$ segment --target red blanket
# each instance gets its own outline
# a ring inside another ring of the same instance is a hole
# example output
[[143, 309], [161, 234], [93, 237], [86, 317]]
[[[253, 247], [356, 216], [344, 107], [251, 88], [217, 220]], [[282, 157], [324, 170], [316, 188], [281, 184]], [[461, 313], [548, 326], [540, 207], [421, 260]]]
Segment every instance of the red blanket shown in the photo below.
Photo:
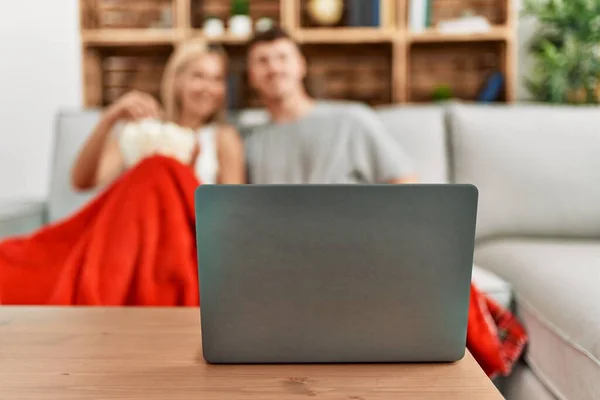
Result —
[[[126, 173], [97, 198], [73, 216], [58, 223], [50, 225], [31, 235], [14, 238], [0, 243], [0, 303], [7, 304], [84, 305], [199, 306], [195, 229], [194, 191], [199, 184], [190, 168], [170, 158], [156, 156], [145, 160]], [[483, 295], [472, 285], [466, 345], [488, 375], [507, 374], [520, 355], [527, 338], [521, 326], [514, 316]]]
[[29, 237], [19, 237], [0, 244], [0, 301], [4, 304], [99, 305], [135, 305], [188, 306], [197, 305], [199, 300], [197, 278], [194, 209], [193, 193], [198, 183], [190, 169], [171, 159], [159, 156], [145, 160], [125, 174], [101, 195], [72, 217], [53, 225], [48, 226]]

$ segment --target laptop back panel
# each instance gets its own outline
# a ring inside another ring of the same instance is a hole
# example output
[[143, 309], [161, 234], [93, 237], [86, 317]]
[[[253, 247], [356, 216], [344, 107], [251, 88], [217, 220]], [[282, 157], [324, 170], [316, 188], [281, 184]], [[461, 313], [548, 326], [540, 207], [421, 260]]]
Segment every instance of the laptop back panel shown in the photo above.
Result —
[[310, 185], [230, 186], [208, 185], [199, 187], [196, 193], [197, 231], [203, 349], [205, 360], [215, 363], [389, 362], [436, 362], [457, 360], [464, 356], [477, 206], [477, 189], [470, 185]]

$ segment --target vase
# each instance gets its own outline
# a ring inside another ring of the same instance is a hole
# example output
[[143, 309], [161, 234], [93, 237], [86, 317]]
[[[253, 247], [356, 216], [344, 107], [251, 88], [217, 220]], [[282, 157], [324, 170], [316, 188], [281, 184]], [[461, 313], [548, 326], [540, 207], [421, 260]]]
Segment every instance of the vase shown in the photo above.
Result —
[[252, 31], [252, 21], [248, 15], [235, 15], [229, 18], [229, 30], [232, 35], [237, 36], [245, 36], [249, 35]]
[[255, 24], [255, 30], [259, 32], [263, 32], [266, 31], [274, 26], [274, 23], [272, 19], [265, 17], [258, 19]]
[[586, 102], [587, 97], [587, 93], [584, 87], [578, 87], [580, 88], [572, 89], [568, 90], [567, 95], [567, 100], [569, 103], [576, 104], [582, 104]]
[[343, 14], [343, 0], [310, 0], [307, 6], [307, 10], [312, 20], [320, 25], [329, 25], [329, 26], [337, 24], [340, 20]]
[[210, 18], [205, 21], [203, 27], [203, 31], [205, 36], [210, 37], [217, 37], [223, 35], [224, 31], [224, 22], [217, 18]]

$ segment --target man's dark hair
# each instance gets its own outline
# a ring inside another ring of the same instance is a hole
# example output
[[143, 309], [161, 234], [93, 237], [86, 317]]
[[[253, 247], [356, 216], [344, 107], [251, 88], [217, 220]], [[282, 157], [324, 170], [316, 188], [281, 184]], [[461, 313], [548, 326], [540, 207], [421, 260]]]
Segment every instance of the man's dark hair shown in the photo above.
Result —
[[283, 28], [277, 25], [275, 25], [270, 28], [266, 30], [262, 31], [257, 31], [250, 39], [247, 44], [247, 51], [249, 51], [256, 45], [260, 43], [266, 43], [275, 41], [280, 39], [284, 39], [288, 40], [292, 42], [300, 49], [299, 45], [291, 35]]

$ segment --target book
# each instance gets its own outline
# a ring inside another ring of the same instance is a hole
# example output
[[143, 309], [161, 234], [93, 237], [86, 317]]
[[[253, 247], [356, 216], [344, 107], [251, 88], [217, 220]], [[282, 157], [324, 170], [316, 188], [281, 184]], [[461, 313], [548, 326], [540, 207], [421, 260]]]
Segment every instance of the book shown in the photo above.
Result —
[[432, 27], [432, 6], [433, 0], [426, 0], [426, 8], [425, 27], [428, 27], [426, 28]]
[[346, 26], [353, 27], [380, 27], [380, 0], [347, 0], [346, 5], [347, 8], [346, 13]]
[[371, 15], [372, 11], [371, 0], [361, 0], [361, 5], [360, 26], [364, 27], [369, 26], [370, 26], [371, 20]]
[[381, 0], [369, 0], [371, 3], [371, 13], [370, 18], [371, 16], [370, 26], [375, 27], [379, 27], [380, 25], [380, 4]]
[[353, 27], [360, 25], [360, 0], [347, 0], [346, 4], [347, 8], [346, 13], [346, 26]]
[[477, 97], [478, 101], [487, 103], [498, 100], [502, 91], [504, 83], [504, 77], [502, 73], [498, 71], [494, 71], [486, 81]]
[[465, 17], [439, 22], [438, 27], [439, 31], [444, 33], [455, 34], [461, 33], [465, 34], [486, 32], [490, 31], [491, 27], [490, 23], [486, 18], [479, 16], [475, 16], [473, 17]]
[[427, 0], [409, 0], [409, 27], [411, 31], [416, 33], [424, 31], [426, 27], [427, 11]]

